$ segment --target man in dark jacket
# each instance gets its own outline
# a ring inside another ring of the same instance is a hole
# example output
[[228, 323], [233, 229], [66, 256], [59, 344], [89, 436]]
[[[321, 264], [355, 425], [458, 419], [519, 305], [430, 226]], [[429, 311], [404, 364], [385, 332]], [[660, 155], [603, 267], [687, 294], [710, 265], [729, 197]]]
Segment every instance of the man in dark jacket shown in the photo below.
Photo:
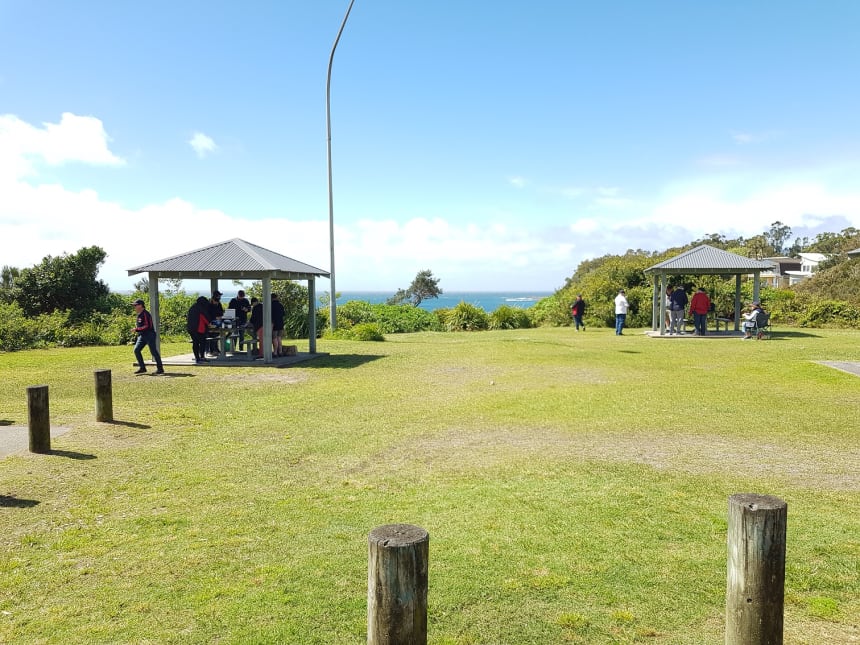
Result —
[[670, 297], [670, 323], [669, 334], [683, 334], [684, 322], [684, 315], [688, 301], [687, 295], [682, 285], [679, 285], [674, 288]]
[[161, 357], [157, 347], [157, 335], [151, 314], [146, 309], [143, 299], [136, 299], [133, 304], [135, 310], [137, 314], [136, 323], [134, 330], [137, 335], [137, 339], [134, 347], [134, 351], [139, 369], [134, 374], [142, 374], [147, 372], [142, 353], [143, 346], [148, 346], [157, 368], [154, 374], [163, 374], [164, 370]]
[[195, 303], [189, 310], [187, 316], [187, 328], [192, 340], [192, 346], [195, 362], [200, 363], [207, 362], [205, 355], [205, 345], [209, 322], [209, 303], [204, 296], [200, 296]]
[[[216, 290], [212, 294], [208, 307], [208, 318], [210, 322], [220, 321], [216, 324], [220, 325], [224, 312], [224, 308], [220, 301], [222, 295], [221, 292]], [[208, 349], [211, 354], [216, 356], [220, 353], [219, 350], [218, 336], [208, 337]]]

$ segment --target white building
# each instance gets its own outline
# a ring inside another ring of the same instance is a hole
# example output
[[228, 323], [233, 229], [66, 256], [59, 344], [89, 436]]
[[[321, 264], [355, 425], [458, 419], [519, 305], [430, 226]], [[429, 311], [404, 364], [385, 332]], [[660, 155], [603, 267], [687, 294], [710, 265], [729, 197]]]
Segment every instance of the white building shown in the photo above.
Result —
[[799, 257], [801, 263], [799, 271], [788, 271], [784, 272], [789, 276], [789, 285], [794, 285], [810, 277], [816, 272], [818, 265], [828, 257], [824, 254], [818, 253], [799, 253]]

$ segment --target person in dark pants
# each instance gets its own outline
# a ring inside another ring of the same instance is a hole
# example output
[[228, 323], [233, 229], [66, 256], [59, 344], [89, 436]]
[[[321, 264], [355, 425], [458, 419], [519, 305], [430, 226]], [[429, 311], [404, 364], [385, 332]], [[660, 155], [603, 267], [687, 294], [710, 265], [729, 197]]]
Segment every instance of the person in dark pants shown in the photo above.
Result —
[[700, 287], [693, 296], [690, 303], [690, 314], [694, 317], [695, 335], [702, 336], [706, 335], [707, 327], [707, 315], [711, 307], [711, 302], [704, 289]]
[[571, 307], [571, 312], [575, 322], [576, 331], [579, 331], [581, 326], [583, 331], [585, 330], [585, 326], [583, 322], [582, 317], [585, 311], [585, 302], [579, 293]]
[[138, 336], [134, 347], [134, 351], [137, 361], [139, 367], [135, 374], [147, 373], [142, 353], [143, 346], [148, 346], [157, 368], [154, 374], [163, 374], [164, 372], [161, 356], [157, 348], [157, 335], [151, 314], [146, 310], [144, 302], [141, 298], [134, 301], [134, 308], [137, 314], [136, 323], [134, 331]]
[[251, 310], [251, 304], [246, 297], [244, 290], [239, 290], [237, 296], [231, 299], [228, 305], [228, 309], [234, 309], [236, 316], [235, 323], [239, 333], [237, 347], [241, 347], [244, 341], [245, 333], [245, 328], [248, 322], [248, 317]]
[[[216, 290], [213, 293], [208, 306], [208, 318], [210, 322], [219, 321], [223, 318], [224, 312], [224, 308], [220, 301], [222, 296], [221, 292]], [[207, 341], [209, 353], [214, 356], [218, 356], [220, 352], [218, 335], [208, 337]], [[220, 322], [214, 324], [220, 325]]]
[[194, 305], [189, 309], [187, 317], [187, 329], [192, 339], [192, 346], [195, 362], [200, 363], [209, 362], [205, 357], [206, 334], [208, 330], [209, 320], [208, 315], [209, 309], [207, 300], [204, 296], [200, 296]]
[[283, 304], [279, 301], [279, 297], [277, 293], [273, 293], [271, 297], [272, 340], [273, 344], [273, 356], [282, 356], [282, 338], [284, 326], [285, 312]]

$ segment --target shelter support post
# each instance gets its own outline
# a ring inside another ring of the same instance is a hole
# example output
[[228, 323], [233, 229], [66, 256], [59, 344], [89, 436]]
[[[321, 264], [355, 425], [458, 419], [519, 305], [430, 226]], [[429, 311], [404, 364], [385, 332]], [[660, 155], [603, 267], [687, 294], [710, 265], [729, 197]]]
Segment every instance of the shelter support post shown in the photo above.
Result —
[[161, 352], [160, 316], [159, 299], [159, 279], [157, 273], [152, 272], [148, 273], [149, 295], [150, 304], [149, 309], [156, 332], [156, 346], [159, 353]]
[[263, 347], [261, 348], [264, 363], [272, 363], [272, 324], [271, 297], [272, 293], [271, 278], [267, 276], [263, 278], [262, 282], [263, 288], [262, 300], [263, 314]]
[[311, 277], [308, 281], [308, 311], [309, 318], [308, 322], [309, 338], [309, 352], [312, 354], [316, 353], [316, 308], [315, 304], [316, 300], [315, 291], [315, 279]]
[[734, 331], [739, 331], [740, 327], [741, 301], [741, 274], [736, 274], [735, 279], [735, 291], [734, 314]]

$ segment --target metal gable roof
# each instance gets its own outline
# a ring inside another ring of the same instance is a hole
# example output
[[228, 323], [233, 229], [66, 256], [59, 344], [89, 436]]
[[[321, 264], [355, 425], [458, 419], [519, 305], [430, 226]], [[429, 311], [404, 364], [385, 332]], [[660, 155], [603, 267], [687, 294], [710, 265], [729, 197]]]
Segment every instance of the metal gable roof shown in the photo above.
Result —
[[275, 278], [292, 279], [306, 279], [312, 277], [330, 277], [328, 272], [240, 239], [235, 238], [230, 240], [171, 257], [128, 269], [129, 276], [141, 273], [154, 273], [162, 277], [244, 277], [255, 278], [267, 276]]
[[645, 270], [645, 273], [693, 273], [697, 274], [746, 273], [769, 270], [773, 268], [773, 263], [766, 261], [761, 261], [752, 259], [706, 245], [700, 245]]

